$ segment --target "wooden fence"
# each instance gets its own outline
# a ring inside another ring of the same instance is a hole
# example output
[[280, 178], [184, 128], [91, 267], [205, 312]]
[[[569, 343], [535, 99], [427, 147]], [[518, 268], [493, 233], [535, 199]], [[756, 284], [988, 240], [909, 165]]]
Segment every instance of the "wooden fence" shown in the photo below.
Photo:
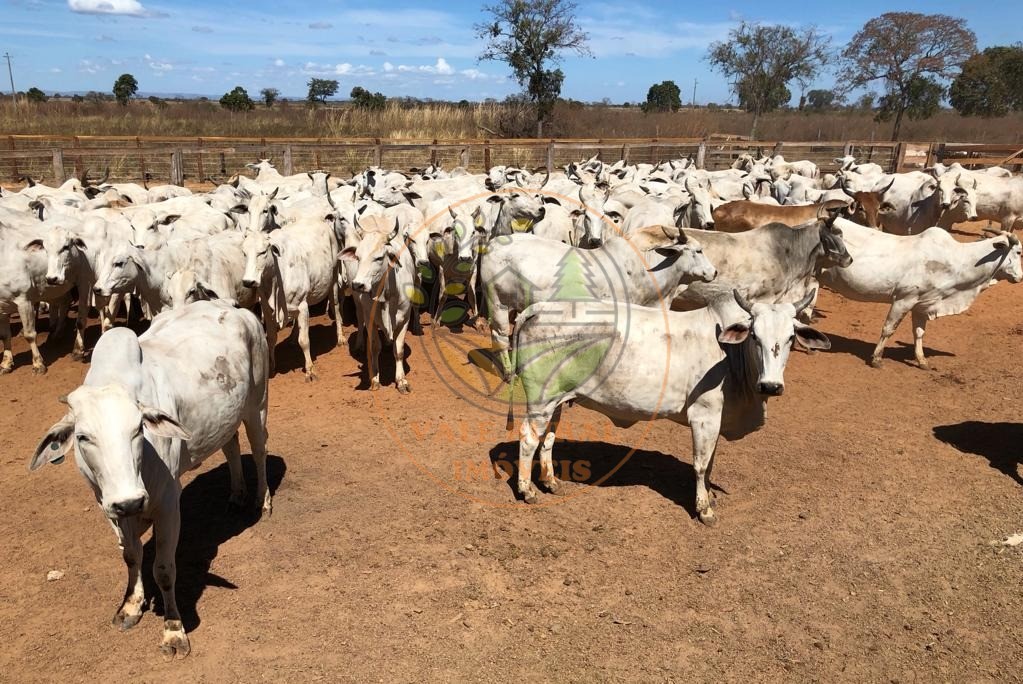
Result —
[[[1012, 154], [1011, 146], [969, 145], [859, 141], [789, 142], [670, 138], [641, 139], [399, 140], [380, 139], [173, 137], [0, 135], [0, 180], [16, 181], [26, 176], [49, 183], [58, 183], [89, 170], [93, 180], [109, 169], [111, 181], [198, 182], [208, 179], [219, 181], [245, 170], [245, 164], [269, 157], [282, 174], [318, 170], [347, 175], [374, 165], [405, 171], [437, 162], [447, 168], [462, 166], [476, 173], [496, 165], [555, 168], [595, 155], [606, 162], [655, 163], [672, 158], [692, 158], [698, 167], [714, 170], [729, 167], [741, 153], [783, 154], [788, 160], [809, 159], [826, 171], [835, 170], [834, 158], [853, 154], [858, 160], [875, 162], [892, 172], [927, 166], [945, 159], [985, 165], [997, 157], [969, 158], [976, 153]], [[1009, 159], [1019, 158], [1022, 149]]]

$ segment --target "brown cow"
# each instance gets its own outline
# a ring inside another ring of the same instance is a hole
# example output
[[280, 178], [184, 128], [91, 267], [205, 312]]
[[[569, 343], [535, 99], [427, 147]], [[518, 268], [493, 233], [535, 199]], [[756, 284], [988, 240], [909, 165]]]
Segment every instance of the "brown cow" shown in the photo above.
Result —
[[853, 192], [849, 190], [846, 180], [843, 178], [838, 186], [853, 200], [849, 207], [848, 215], [850, 219], [867, 227], [880, 228], [879, 215], [893, 209], [891, 204], [884, 201], [883, 196], [894, 185], [895, 179], [882, 189], [873, 191]]
[[736, 200], [724, 204], [712, 211], [716, 230], [722, 232], [744, 232], [773, 223], [780, 223], [791, 226], [801, 225], [817, 219], [819, 215], [839, 210], [847, 212], [850, 202], [842, 200], [830, 200], [820, 203], [804, 205], [770, 205], [744, 200]]

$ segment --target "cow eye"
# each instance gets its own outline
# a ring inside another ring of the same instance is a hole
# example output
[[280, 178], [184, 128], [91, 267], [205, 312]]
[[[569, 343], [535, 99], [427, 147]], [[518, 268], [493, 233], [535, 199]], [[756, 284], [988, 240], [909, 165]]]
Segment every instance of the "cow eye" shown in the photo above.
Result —
[[79, 434], [75, 436], [79, 443], [82, 444], [90, 443], [91, 441], [87, 435], [83, 434]]
[[125, 265], [125, 260], [115, 261], [114, 266], [116, 268], [123, 268]]
[[384, 259], [384, 255], [381, 255], [374, 258], [374, 262], [382, 262]]
[[269, 250], [269, 248], [267, 248], [257, 253], [257, 256], [262, 256], [266, 255]]

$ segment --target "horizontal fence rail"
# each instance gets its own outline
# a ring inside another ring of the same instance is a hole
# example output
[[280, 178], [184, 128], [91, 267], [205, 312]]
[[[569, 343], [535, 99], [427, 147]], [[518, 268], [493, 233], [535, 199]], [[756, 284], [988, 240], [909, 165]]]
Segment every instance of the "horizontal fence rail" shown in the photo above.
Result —
[[825, 172], [836, 170], [835, 158], [853, 154], [861, 162], [875, 162], [890, 172], [923, 168], [938, 162], [959, 162], [965, 165], [1023, 165], [1023, 150], [1011, 145], [978, 145], [943, 143], [899, 143], [868, 141], [830, 141], [802, 142], [669, 138], [422, 140], [299, 138], [80, 136], [0, 135], [0, 180], [17, 181], [27, 177], [56, 185], [88, 171], [93, 180], [110, 171], [109, 180], [183, 183], [219, 182], [245, 170], [245, 164], [269, 158], [282, 174], [318, 170], [344, 175], [355, 173], [373, 165], [405, 171], [437, 163], [449, 169], [459, 165], [475, 173], [499, 165], [554, 169], [596, 155], [605, 162], [652, 163], [679, 158], [691, 158], [699, 168], [715, 170], [729, 167], [743, 153], [783, 154], [789, 160], [810, 159]]

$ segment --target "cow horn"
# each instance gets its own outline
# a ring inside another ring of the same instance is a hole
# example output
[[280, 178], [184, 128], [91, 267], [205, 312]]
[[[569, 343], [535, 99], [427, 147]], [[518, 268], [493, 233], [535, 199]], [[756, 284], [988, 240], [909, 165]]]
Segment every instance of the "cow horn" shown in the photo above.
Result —
[[105, 173], [103, 177], [99, 182], [98, 185], [102, 185], [106, 183], [108, 181], [110, 174], [110, 168], [109, 166], [105, 168]]
[[752, 304], [742, 295], [738, 289], [733, 289], [733, 296], [738, 306], [751, 316], [752, 316]]
[[544, 188], [547, 184], [549, 181], [551, 176], [551, 172], [550, 169], [545, 167], [546, 175], [545, 179], [541, 185], [540, 184], [540, 188]]
[[844, 176], [841, 179], [840, 185], [843, 192], [847, 195], [855, 199], [855, 194], [848, 189], [847, 180]]
[[896, 178], [893, 177], [889, 184], [879, 191], [877, 193], [879, 197], [884, 195], [894, 184]]
[[797, 314], [802, 311], [808, 306], [812, 303], [816, 295], [816, 287], [815, 289], [810, 290], [804, 298], [798, 302], [794, 304], [795, 310]]
[[325, 178], [325, 185], [326, 195], [328, 202], [332, 208], [336, 211], [337, 207], [331, 195], [329, 186], [328, 179]]

